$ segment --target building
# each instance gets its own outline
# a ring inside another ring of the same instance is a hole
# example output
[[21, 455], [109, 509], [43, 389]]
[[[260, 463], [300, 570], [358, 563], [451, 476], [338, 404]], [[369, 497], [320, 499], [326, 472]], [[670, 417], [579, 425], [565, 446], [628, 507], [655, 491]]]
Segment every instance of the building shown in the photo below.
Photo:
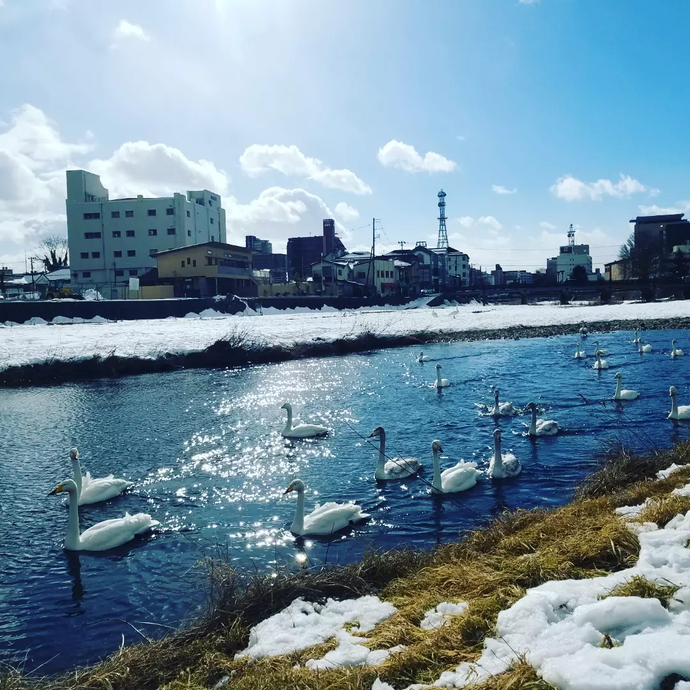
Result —
[[245, 238], [245, 246], [249, 249], [258, 254], [272, 254], [272, 243], [267, 240], [263, 240], [257, 237], [248, 234]]
[[166, 250], [208, 242], [226, 242], [226, 219], [220, 195], [207, 190], [176, 193], [171, 197], [146, 198], [140, 195], [135, 198], [110, 199], [108, 191], [101, 183], [99, 176], [83, 170], [68, 170], [67, 175], [67, 197], [66, 204], [72, 285], [77, 292], [87, 288], [97, 288], [104, 296], [116, 298], [130, 277], [139, 277], [156, 266], [155, 255]]
[[158, 283], [164, 285], [173, 285], [175, 297], [204, 297], [218, 295], [258, 296], [257, 283], [253, 275], [252, 260], [252, 251], [246, 248], [215, 241], [197, 244], [158, 252], [154, 257], [157, 264]]
[[286, 254], [274, 254], [254, 253], [253, 258], [253, 265], [255, 270], [265, 270], [269, 272], [269, 278], [272, 283], [285, 283], [287, 271], [287, 258]]
[[577, 245], [574, 240], [575, 232], [571, 224], [568, 234], [568, 244], [559, 248], [559, 256], [547, 259], [546, 274], [550, 277], [560, 283], [570, 280], [578, 276], [573, 276], [576, 267], [580, 266], [586, 271], [587, 280], [592, 273], [592, 260], [589, 254], [589, 245], [583, 244]]
[[303, 281], [311, 276], [311, 266], [322, 258], [337, 258], [346, 252], [345, 248], [341, 240], [335, 235], [335, 222], [331, 219], [323, 219], [323, 234], [319, 236], [289, 238], [287, 245], [287, 266], [288, 278], [291, 282], [297, 279]]
[[648, 216], [639, 216], [630, 221], [634, 226], [635, 247], [659, 255], [667, 255], [673, 253], [673, 247], [677, 245], [685, 245], [690, 243], [690, 221], [684, 218], [684, 213]]

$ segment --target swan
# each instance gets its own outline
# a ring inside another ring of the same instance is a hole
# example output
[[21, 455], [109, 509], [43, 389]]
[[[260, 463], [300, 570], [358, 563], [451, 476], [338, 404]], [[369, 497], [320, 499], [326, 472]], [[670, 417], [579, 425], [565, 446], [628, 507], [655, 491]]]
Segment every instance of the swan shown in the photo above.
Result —
[[513, 416], [518, 414], [520, 412], [509, 402], [499, 403], [499, 390], [495, 388], [494, 395], [494, 407], [492, 411], [492, 416]]
[[297, 492], [297, 505], [294, 519], [290, 528], [291, 533], [299, 536], [306, 535], [329, 535], [346, 528], [355, 523], [367, 519], [369, 515], [362, 512], [360, 506], [353, 503], [344, 503], [329, 502], [317, 507], [308, 515], [304, 516], [304, 492], [305, 486], [301, 479], [295, 479], [289, 486], [284, 493]]
[[587, 327], [583, 324], [579, 330], [580, 335], [584, 338], [588, 336], [588, 331]]
[[641, 338], [640, 338], [638, 333], [638, 329], [636, 328], [634, 332], [634, 337], [632, 341], [631, 342], [636, 344], [641, 342]]
[[490, 460], [489, 469], [489, 474], [492, 478], [499, 479], [517, 476], [522, 470], [522, 466], [519, 460], [512, 454], [501, 454], [501, 429], [496, 429], [493, 434], [494, 436], [494, 454]]
[[598, 341], [595, 341], [594, 345], [595, 349], [595, 355], [597, 352], [602, 356], [609, 356], [610, 354], [609, 350], [604, 349], [600, 349], [598, 346]]
[[578, 359], [582, 359], [586, 358], [586, 354], [585, 353], [580, 347], [580, 343], [578, 342], [577, 344], [577, 348], [575, 353], [572, 358]]
[[281, 408], [287, 410], [287, 421], [285, 426], [281, 433], [283, 437], [288, 438], [301, 439], [317, 437], [326, 435], [330, 431], [327, 428], [319, 425], [297, 423], [293, 426], [293, 415], [291, 403], [284, 403]]
[[651, 344], [645, 344], [643, 345], [641, 341], [638, 344], [638, 350], [639, 354], [647, 353], [651, 353], [653, 348], [652, 348]]
[[417, 359], [417, 362], [421, 363], [431, 361], [429, 360], [431, 359], [422, 352], [421, 351]]
[[681, 419], [685, 420], [690, 419], [690, 406], [678, 406], [677, 401], [677, 394], [675, 386], [670, 386], [669, 393], [672, 399], [672, 405], [671, 410], [667, 418], [676, 420]]
[[631, 401], [639, 398], [639, 392], [631, 389], [621, 389], [622, 383], [622, 374], [619, 372], [615, 374], [616, 382], [616, 387], [614, 395], [614, 400]]
[[559, 430], [558, 423], [554, 420], [537, 419], [537, 411], [535, 403], [532, 402], [528, 404], [528, 408], [531, 410], [532, 416], [528, 431], [528, 435], [533, 436], [548, 436], [557, 434]]
[[454, 466], [441, 472], [439, 462], [439, 453], [443, 451], [439, 440], [432, 441], [433, 473], [432, 492], [438, 494], [456, 493], [472, 488], [477, 482], [477, 478], [479, 473], [477, 469], [477, 463], [461, 461]]
[[684, 356], [684, 352], [681, 350], [677, 348], [677, 340], [673, 338], [672, 343], [672, 348], [671, 357], [676, 358], [674, 357]]
[[367, 438], [379, 437], [379, 454], [378, 463], [375, 472], [375, 479], [380, 480], [387, 480], [404, 479], [418, 472], [421, 468], [421, 463], [414, 457], [402, 458], [397, 457], [386, 461], [385, 449], [386, 439], [385, 429], [378, 425]]
[[[124, 490], [131, 486], [131, 482], [124, 479], [115, 478], [112, 474], [104, 478], [92, 478], [88, 471], [85, 477], [82, 477], [78, 450], [74, 447], [70, 452], [73, 468], [74, 481], [77, 487], [78, 505], [85, 505], [105, 501], [120, 495]], [[71, 500], [69, 493], [64, 503], [69, 504]]]
[[592, 368], [599, 370], [604, 369], [608, 369], [609, 366], [606, 360], [601, 359], [600, 353], [597, 351], [595, 352], [596, 360]]
[[160, 524], [147, 513], [139, 513], [132, 515], [126, 512], [124, 517], [102, 521], [89, 528], [80, 534], [78, 507], [78, 488], [75, 480], [67, 479], [48, 494], [68, 493], [70, 498], [69, 507], [68, 528], [64, 545], [65, 549], [72, 551], [103, 551], [121, 546], [133, 539], [135, 535], [141, 534]]
[[440, 372], [443, 367], [439, 364], [436, 365], [437, 376], [435, 384], [437, 388], [441, 388], [450, 386], [449, 379], [441, 378], [441, 374]]

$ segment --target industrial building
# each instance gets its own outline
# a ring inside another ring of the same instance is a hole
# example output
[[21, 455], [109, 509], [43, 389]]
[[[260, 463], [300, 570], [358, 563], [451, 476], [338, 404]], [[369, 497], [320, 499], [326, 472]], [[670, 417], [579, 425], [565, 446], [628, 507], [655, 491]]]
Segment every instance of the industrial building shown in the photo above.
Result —
[[288, 279], [293, 282], [296, 278], [303, 281], [311, 276], [311, 266], [323, 258], [337, 258], [346, 252], [345, 246], [335, 233], [335, 221], [331, 219], [323, 219], [323, 234], [319, 236], [289, 238], [287, 245], [287, 265]]

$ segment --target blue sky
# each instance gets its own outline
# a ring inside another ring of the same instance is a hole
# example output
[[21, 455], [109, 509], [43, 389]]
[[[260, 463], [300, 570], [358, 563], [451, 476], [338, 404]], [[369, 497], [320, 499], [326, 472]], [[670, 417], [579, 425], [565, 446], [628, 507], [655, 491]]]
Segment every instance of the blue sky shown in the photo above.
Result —
[[246, 232], [273, 240], [277, 250], [289, 236], [319, 233], [321, 218], [333, 214], [349, 249], [369, 246], [371, 217], [381, 218], [380, 245], [423, 240], [435, 245], [438, 189], [447, 191], [448, 230], [453, 246], [468, 253], [473, 264], [535, 269], [557, 251], [571, 222], [578, 230], [577, 240], [589, 242], [596, 267], [613, 258], [630, 231], [629, 218], [659, 209], [689, 210], [687, 91], [689, 64], [685, 47], [690, 5], [686, 0], [374, 0], [161, 0], [102, 2], [83, 0], [0, 0], [0, 64], [4, 65], [0, 104], [0, 262], [21, 270], [24, 258], [47, 233], [64, 232], [64, 168], [81, 166], [99, 173], [113, 194], [162, 194], [207, 186], [224, 195], [231, 241], [242, 243]]

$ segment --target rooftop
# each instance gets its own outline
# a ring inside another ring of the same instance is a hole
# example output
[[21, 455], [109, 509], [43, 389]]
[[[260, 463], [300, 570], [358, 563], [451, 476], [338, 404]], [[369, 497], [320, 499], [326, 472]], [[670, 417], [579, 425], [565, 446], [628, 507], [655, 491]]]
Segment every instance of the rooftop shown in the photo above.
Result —
[[201, 243], [192, 245], [188, 245], [158, 252], [154, 256], [168, 255], [177, 252], [189, 251], [193, 249], [204, 247], [210, 247], [241, 252], [245, 254], [252, 254], [251, 250], [245, 247], [214, 241]]
[[655, 224], [677, 222], [688, 222], [687, 220], [683, 219], [684, 213], [680, 213], [676, 214], [670, 214], [647, 216], [637, 216], [636, 218], [629, 221], [630, 223], [643, 224]]

